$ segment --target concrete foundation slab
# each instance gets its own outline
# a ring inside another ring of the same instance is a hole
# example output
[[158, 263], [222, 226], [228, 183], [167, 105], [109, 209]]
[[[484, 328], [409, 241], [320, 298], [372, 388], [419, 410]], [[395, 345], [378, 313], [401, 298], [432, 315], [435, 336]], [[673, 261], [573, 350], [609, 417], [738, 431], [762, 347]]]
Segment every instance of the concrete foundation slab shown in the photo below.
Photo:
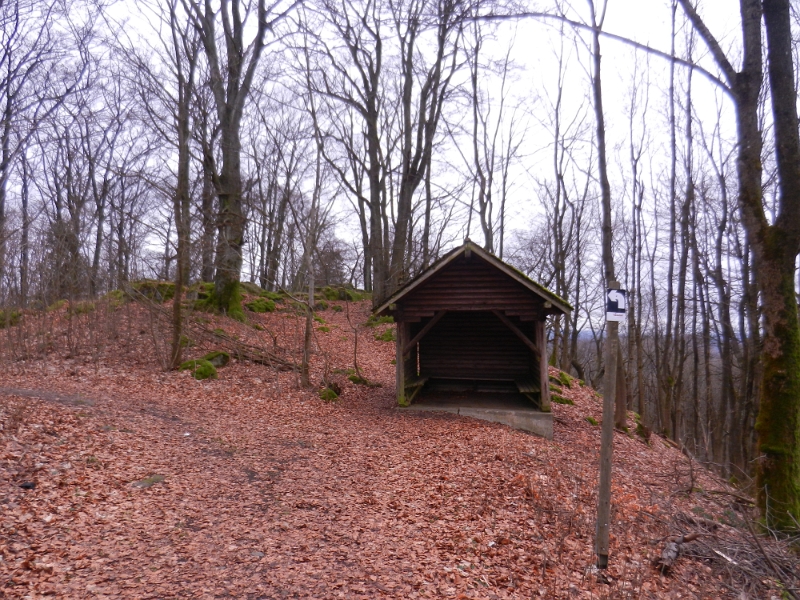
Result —
[[510, 408], [485, 406], [475, 406], [476, 402], [468, 403], [473, 406], [463, 406], [453, 402], [438, 403], [434, 402], [420, 402], [397, 410], [406, 411], [435, 411], [446, 412], [503, 424], [538, 435], [547, 439], [553, 439], [553, 413], [546, 413], [527, 408]]

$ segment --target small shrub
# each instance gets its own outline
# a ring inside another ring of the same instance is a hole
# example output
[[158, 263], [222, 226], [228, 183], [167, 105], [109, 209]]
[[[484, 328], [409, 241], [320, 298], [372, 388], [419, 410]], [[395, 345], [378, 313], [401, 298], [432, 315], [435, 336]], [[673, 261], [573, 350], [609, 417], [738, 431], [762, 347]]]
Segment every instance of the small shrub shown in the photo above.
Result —
[[275, 302], [273, 300], [265, 298], [257, 298], [245, 304], [245, 308], [255, 313], [261, 313], [274, 312], [276, 308]]
[[552, 402], [564, 405], [574, 405], [573, 400], [565, 397], [558, 394], [552, 394], [551, 397]]
[[326, 386], [320, 390], [318, 395], [323, 401], [328, 402], [335, 402], [339, 396], [335, 390], [330, 387]]
[[325, 310], [329, 308], [329, 306], [328, 302], [324, 300], [320, 300], [315, 304], [314, 309], [314, 310], [321, 311]]
[[377, 332], [374, 336], [375, 341], [381, 341], [388, 342], [395, 341], [395, 332], [393, 328], [387, 328], [384, 332], [379, 334]]
[[195, 360], [190, 360], [183, 363], [179, 366], [179, 370], [191, 370], [194, 378], [198, 380], [210, 379], [217, 379], [217, 371], [213, 364], [207, 360], [203, 359], [199, 359]]
[[180, 338], [180, 346], [183, 348], [191, 347], [195, 345], [194, 341], [190, 339], [187, 335], [183, 334], [182, 334]]
[[332, 305], [331, 308], [334, 312], [341, 312], [344, 310], [342, 306], [340, 305]]
[[599, 425], [598, 421], [592, 417], [591, 416], [587, 416], [586, 418], [585, 416], [586, 421], [592, 425], [595, 426]]
[[216, 368], [221, 368], [227, 366], [231, 359], [230, 354], [227, 352], [218, 350], [210, 352], [203, 357], [203, 359], [209, 362]]
[[8, 326], [15, 326], [20, 320], [22, 316], [21, 311], [14, 310], [8, 309], [0, 310], [0, 330]]

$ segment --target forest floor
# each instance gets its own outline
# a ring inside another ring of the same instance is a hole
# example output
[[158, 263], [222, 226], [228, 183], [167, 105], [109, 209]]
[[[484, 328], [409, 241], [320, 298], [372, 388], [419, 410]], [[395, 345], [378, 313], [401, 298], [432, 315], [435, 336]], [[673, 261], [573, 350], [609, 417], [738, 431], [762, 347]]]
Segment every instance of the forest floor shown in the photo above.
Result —
[[[6, 344], [0, 391], [0, 596], [12, 598], [418, 598], [733, 598], [781, 596], [775, 578], [749, 576], [757, 549], [745, 544], [744, 522], [753, 515], [745, 498], [732, 505], [736, 492], [655, 434], [647, 442], [622, 432], [615, 433], [610, 569], [600, 574], [592, 567], [600, 429], [585, 418], [601, 418], [601, 400], [592, 389], [574, 384], [562, 392], [574, 405], [554, 404], [554, 438], [551, 442], [504, 426], [448, 414], [398, 411], [393, 401], [394, 343], [374, 339], [391, 325], [367, 327], [368, 303], [331, 303], [347, 310], [319, 312], [312, 379], [353, 367], [354, 324], [358, 333], [358, 363], [365, 377], [383, 387], [356, 385], [336, 374], [343, 391], [337, 402], [323, 402], [315, 390], [301, 390], [296, 373], [236, 360], [219, 371], [219, 380], [195, 381], [188, 372], [164, 371], [158, 358], [164, 344], [154, 332], [165, 315], [136, 303], [79, 316], [61, 308], [2, 332]], [[266, 314], [248, 313], [249, 325], [209, 316], [188, 357], [200, 356], [222, 338], [271, 349], [299, 347], [304, 321], [294, 311], [285, 310]], [[686, 545], [674, 568], [666, 575], [652, 565], [668, 538], [695, 531], [703, 535]], [[781, 568], [778, 544], [764, 538], [763, 546]]]

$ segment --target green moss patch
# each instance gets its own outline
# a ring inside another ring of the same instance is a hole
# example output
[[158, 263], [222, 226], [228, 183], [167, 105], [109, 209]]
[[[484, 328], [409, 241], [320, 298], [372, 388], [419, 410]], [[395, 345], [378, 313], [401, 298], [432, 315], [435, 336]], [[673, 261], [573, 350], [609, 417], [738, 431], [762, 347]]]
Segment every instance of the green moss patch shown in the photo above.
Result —
[[3, 309], [5, 310], [0, 310], [0, 330], [8, 326], [14, 326], [20, 322], [22, 315], [21, 311], [8, 309]]
[[256, 296], [260, 296], [265, 290], [256, 284], [249, 282], [241, 282], [240, 285], [244, 291], [248, 293]]
[[330, 387], [326, 386], [320, 390], [318, 394], [321, 399], [326, 402], [335, 402], [339, 397], [336, 391]]
[[204, 356], [202, 360], [205, 360], [209, 362], [216, 368], [220, 368], [224, 367], [228, 365], [231, 359], [229, 352], [218, 350], [210, 352]]
[[154, 280], [142, 280], [131, 283], [131, 288], [136, 292], [144, 297], [157, 302], [165, 302], [172, 299], [175, 294], [175, 286], [174, 282]]
[[71, 303], [67, 313], [74, 315], [79, 315], [91, 313], [95, 310], [95, 303], [88, 301], [85, 301], [72, 304]]
[[141, 480], [132, 483], [131, 486], [137, 488], [142, 489], [146, 489], [151, 487], [154, 485], [161, 483], [165, 480], [165, 476], [158, 474], [153, 474]]
[[558, 394], [551, 394], [551, 401], [558, 404], [567, 405], [574, 405], [574, 401]]
[[59, 300], [58, 300], [49, 306], [47, 309], [48, 312], [52, 312], [57, 311], [64, 307], [67, 303], [67, 300], [63, 299]]
[[275, 302], [271, 299], [259, 297], [259, 298], [250, 301], [245, 304], [245, 308], [255, 313], [261, 313], [274, 312], [276, 308]]
[[190, 360], [183, 363], [179, 366], [179, 370], [191, 370], [194, 378], [198, 380], [213, 379], [218, 379], [217, 371], [213, 364], [209, 361], [204, 359], [198, 359], [194, 360]]
[[598, 426], [599, 424], [597, 420], [590, 416], [585, 417], [585, 418], [587, 422], [594, 426]]
[[393, 328], [387, 328], [384, 332], [375, 334], [373, 338], [377, 341], [381, 341], [388, 342], [395, 341], [395, 332]]
[[373, 382], [364, 377], [362, 377], [354, 373], [353, 373], [348, 376], [349, 381], [357, 385], [361, 385], [375, 388], [382, 387], [382, 384], [375, 382]]
[[369, 296], [367, 293], [346, 287], [325, 286], [319, 290], [318, 295], [328, 301], [338, 301], [336, 300], [355, 302], [363, 300]]
[[342, 306], [340, 305], [332, 305], [331, 308], [334, 312], [341, 312], [344, 310]]
[[571, 388], [574, 378], [564, 371], [560, 371], [558, 375], [558, 380], [560, 384], [564, 387]]
[[125, 304], [130, 298], [124, 291], [120, 289], [116, 289], [111, 291], [106, 294], [104, 298], [110, 306], [115, 307], [119, 307]]
[[330, 327], [326, 326], [321, 326], [317, 328], [317, 331], [323, 332], [325, 333], [330, 332]]
[[387, 324], [393, 324], [394, 320], [392, 316], [380, 316], [380, 317], [371, 314], [365, 323], [366, 326], [371, 327], [376, 327], [380, 325]]

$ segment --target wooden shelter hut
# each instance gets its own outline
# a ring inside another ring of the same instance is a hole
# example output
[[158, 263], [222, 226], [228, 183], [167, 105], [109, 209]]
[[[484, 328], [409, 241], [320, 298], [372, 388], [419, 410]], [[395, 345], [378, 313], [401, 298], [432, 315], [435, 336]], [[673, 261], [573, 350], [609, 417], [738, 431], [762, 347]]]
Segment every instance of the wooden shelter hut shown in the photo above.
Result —
[[398, 406], [410, 406], [428, 381], [501, 382], [512, 384], [531, 401], [530, 408], [546, 413], [551, 412], [547, 366], [545, 320], [548, 315], [568, 314], [573, 308], [560, 297], [467, 239], [464, 244], [448, 253], [415, 278], [409, 281], [375, 310], [376, 315], [392, 315], [396, 323], [396, 391]]

